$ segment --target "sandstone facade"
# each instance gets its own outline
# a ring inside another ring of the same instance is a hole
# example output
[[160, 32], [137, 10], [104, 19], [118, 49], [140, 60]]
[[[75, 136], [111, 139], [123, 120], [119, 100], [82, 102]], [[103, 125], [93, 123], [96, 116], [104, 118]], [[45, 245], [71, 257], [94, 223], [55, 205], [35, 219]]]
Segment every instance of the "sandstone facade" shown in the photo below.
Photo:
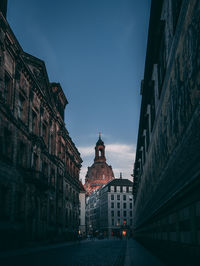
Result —
[[24, 52], [8, 24], [4, 14], [0, 12], [0, 242], [5, 246], [7, 242], [18, 245], [19, 241], [28, 240], [43, 239], [60, 234], [64, 234], [68, 237], [78, 231], [79, 205], [79, 174], [82, 161], [80, 155], [67, 130], [65, 127], [64, 116], [65, 107], [68, 103], [65, 95], [59, 83], [51, 83], [48, 77], [45, 65], [43, 61], [31, 55]]

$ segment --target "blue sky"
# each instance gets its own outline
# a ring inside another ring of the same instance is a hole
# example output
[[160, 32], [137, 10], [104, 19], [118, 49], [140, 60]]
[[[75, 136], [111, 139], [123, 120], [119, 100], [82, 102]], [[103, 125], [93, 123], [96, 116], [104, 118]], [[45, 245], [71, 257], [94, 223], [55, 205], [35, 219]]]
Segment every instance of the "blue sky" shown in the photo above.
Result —
[[140, 82], [143, 77], [150, 6], [150, 1], [144, 0], [61, 0], [54, 1], [49, 0], [8, 0], [8, 21], [23, 49], [27, 52], [45, 61], [50, 82], [60, 82], [69, 102], [66, 108], [65, 117], [66, 126], [74, 142], [80, 151], [84, 162], [81, 173], [81, 178], [84, 179], [87, 167], [93, 163], [94, 155], [94, 147], [98, 137], [98, 132], [101, 131], [106, 147], [107, 162], [112, 165], [116, 177], [122, 172], [124, 178], [131, 178], [133, 167], [140, 109]]

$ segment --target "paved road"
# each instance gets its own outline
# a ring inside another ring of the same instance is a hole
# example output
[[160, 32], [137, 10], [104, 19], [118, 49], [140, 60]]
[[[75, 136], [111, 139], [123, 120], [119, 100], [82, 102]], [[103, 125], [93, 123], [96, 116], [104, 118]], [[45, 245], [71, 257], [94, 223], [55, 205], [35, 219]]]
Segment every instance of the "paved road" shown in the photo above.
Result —
[[162, 264], [150, 253], [134, 240], [92, 240], [90, 241], [84, 241], [80, 243], [72, 244], [66, 243], [68, 244], [55, 245], [50, 247], [46, 247], [29, 250], [24, 250], [13, 253], [1, 254], [0, 257], [0, 265], [3, 266], [127, 266], [131, 265], [138, 266], [162, 266]]

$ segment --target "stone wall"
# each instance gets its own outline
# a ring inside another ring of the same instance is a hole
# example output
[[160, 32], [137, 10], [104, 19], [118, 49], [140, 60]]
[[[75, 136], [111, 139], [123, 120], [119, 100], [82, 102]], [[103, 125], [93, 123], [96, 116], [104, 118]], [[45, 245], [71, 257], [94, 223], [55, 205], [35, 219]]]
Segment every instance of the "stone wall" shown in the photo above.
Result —
[[[166, 1], [152, 1], [151, 17], [150, 19], [144, 80], [142, 84], [142, 101], [137, 150], [134, 172], [135, 217], [135, 235], [160, 240], [199, 247], [200, 243], [199, 232], [199, 207], [200, 197], [198, 192], [200, 176], [200, 104], [200, 22], [200, 1]], [[160, 5], [160, 10], [156, 4]]]

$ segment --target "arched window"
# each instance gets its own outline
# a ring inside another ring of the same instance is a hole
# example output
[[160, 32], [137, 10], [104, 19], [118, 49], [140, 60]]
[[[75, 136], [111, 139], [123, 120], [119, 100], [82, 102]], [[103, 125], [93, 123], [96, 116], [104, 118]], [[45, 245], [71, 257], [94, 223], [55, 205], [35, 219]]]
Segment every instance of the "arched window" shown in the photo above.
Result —
[[103, 152], [100, 148], [99, 150], [99, 157], [102, 157], [103, 153]]

